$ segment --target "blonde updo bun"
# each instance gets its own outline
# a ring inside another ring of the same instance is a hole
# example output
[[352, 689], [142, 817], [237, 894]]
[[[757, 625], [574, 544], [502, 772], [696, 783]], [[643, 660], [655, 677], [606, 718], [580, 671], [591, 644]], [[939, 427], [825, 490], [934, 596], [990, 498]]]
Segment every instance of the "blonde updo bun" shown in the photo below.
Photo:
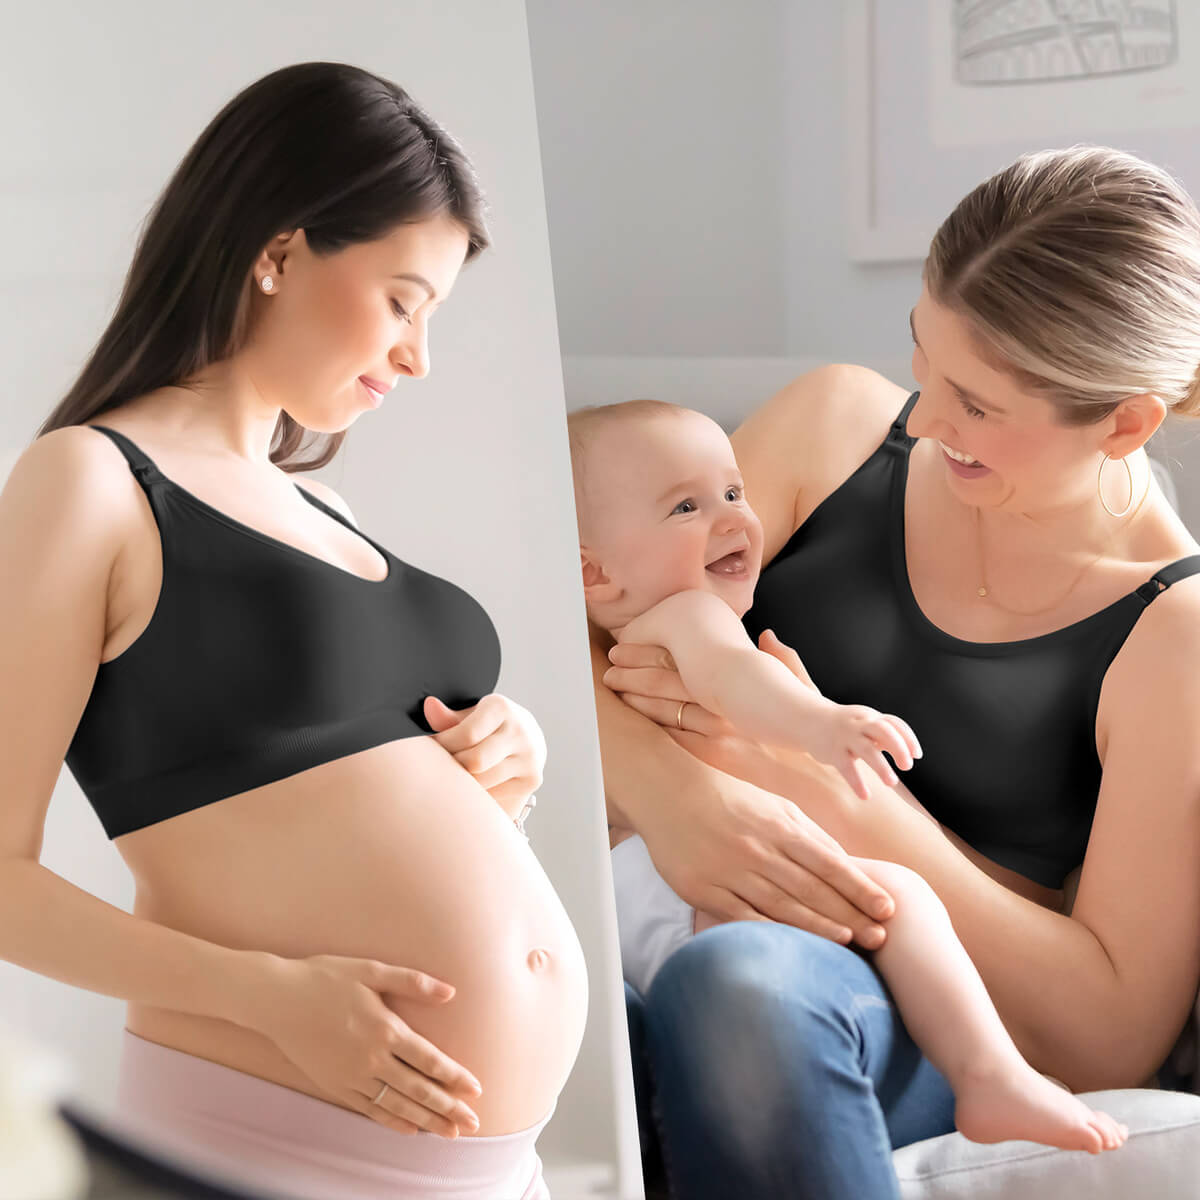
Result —
[[924, 279], [932, 299], [967, 320], [984, 357], [1056, 406], [1064, 424], [1085, 425], [1106, 418], [1126, 396], [1152, 392], [1179, 416], [1200, 416], [1200, 213], [1183, 187], [1168, 173], [1129, 154], [1106, 147], [1078, 146], [1026, 155], [970, 192], [936, 231], [924, 267]]

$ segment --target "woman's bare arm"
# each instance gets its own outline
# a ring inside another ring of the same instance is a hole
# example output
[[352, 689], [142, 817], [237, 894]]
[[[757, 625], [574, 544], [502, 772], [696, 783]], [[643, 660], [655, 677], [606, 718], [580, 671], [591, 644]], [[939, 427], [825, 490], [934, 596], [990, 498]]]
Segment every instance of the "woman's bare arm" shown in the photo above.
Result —
[[[1144, 615], [1109, 670], [1101, 698], [1100, 747], [1104, 770], [1096, 817], [1070, 917], [1019, 897], [985, 873], [891, 789], [873, 785], [867, 803], [852, 796], [833, 773], [801, 756], [780, 754], [770, 779], [853, 853], [900, 862], [921, 874], [938, 892], [1015, 1040], [1033, 1064], [1081, 1091], [1144, 1081], [1160, 1065], [1187, 1017], [1200, 982], [1200, 753], [1193, 731], [1200, 700], [1200, 588], [1183, 582], [1158, 599]], [[736, 746], [718, 741], [704, 751], [708, 762], [736, 770]]]
[[592, 664], [609, 825], [638, 831], [665, 880], [689, 904], [729, 920], [771, 918], [844, 942], [850, 934], [863, 946], [878, 947], [886, 934], [877, 922], [892, 912], [891, 899], [850, 861], [844, 851], [789, 801], [708, 767], [673, 742], [663, 729], [623, 704], [600, 680], [608, 666], [603, 635], [593, 629]]
[[[869, 801], [859, 802], [830, 770], [800, 756], [788, 772], [771, 767], [770, 789], [792, 797], [853, 854], [902, 862], [925, 876], [938, 892], [1020, 1046], [1034, 1064], [1082, 1090], [1143, 1080], [1158, 1066], [1185, 1020], [1200, 977], [1200, 779], [1193, 726], [1200, 711], [1200, 615], [1184, 581], [1154, 602], [1108, 672], [1102, 704], [1104, 778], [1095, 823], [1072, 915], [1064, 916], [1014, 894], [968, 858], [927, 818], [874, 780]], [[878, 446], [904, 400], [904, 390], [861, 368], [834, 366], [801, 377], [782, 391], [731, 435], [750, 499], [764, 521], [767, 559], [779, 551], [797, 525]], [[717, 818], [704, 813], [698, 827], [707, 833], [706, 879], [726, 880], [732, 871], [720, 844], [733, 847], [743, 831], [732, 811]], [[660, 730], [670, 741], [705, 741], [707, 761], [730, 773], [738, 772], [745, 745], [740, 739], [700, 738]], [[629, 690], [676, 701], [686, 699], [674, 673], [650, 670], [651, 680]], [[701, 839], [690, 807], [674, 821], [660, 815], [665, 853], [672, 835]], [[638, 752], [639, 766], [655, 750], [648, 740]], [[671, 715], [651, 714], [666, 725]]]
[[[1094, 826], [1070, 918], [1024, 900], [999, 884], [897, 796], [871, 779], [872, 799], [863, 805], [826, 772], [797, 757], [801, 774], [821, 774], [825, 785], [804, 787], [806, 809], [853, 853], [903, 862], [925, 876], [948, 906], [955, 925], [1021, 1046], [1039, 1067], [1079, 1088], [1142, 1080], [1157, 1068], [1183, 1023], [1200, 979], [1200, 756], [1193, 730], [1200, 713], [1200, 611], [1196, 581], [1184, 581], [1160, 597], [1143, 615], [1107, 674], [1098, 721], [1103, 780]], [[798, 378], [731, 435], [751, 503], [766, 505], [765, 527], [776, 527], [774, 553], [803, 519], [879, 445], [904, 398], [904, 390], [861, 368], [831, 366]], [[799, 447], [799, 463], [782, 462], [783, 448]]]
[[[474, 1096], [479, 1087], [467, 1071], [411, 1031], [381, 999], [384, 989], [435, 1003], [448, 998], [425, 973], [363, 959], [322, 955], [301, 959], [226, 947], [133, 915], [71, 884], [40, 864], [46, 813], [69, 746], [93, 686], [106, 638], [111, 579], [141, 493], [131, 473], [117, 469], [101, 435], [69, 426], [40, 437], [19, 457], [0, 495], [0, 698], [0, 958], [73, 986], [141, 1004], [227, 1020], [270, 1037], [303, 1071], [340, 1100], [382, 1123], [410, 1131], [417, 1125], [367, 1101], [373, 1076], [370, 1064], [395, 1047], [434, 1084], [415, 1120], [442, 1133], [472, 1129], [473, 1113], [450, 1092]], [[380, 1075], [404, 1095], [410, 1083]]]
[[19, 457], [0, 495], [0, 560], [7, 570], [0, 591], [0, 897], [0, 958], [75, 986], [152, 1005], [248, 1023], [269, 956], [223, 947], [138, 918], [77, 888], [39, 864], [45, 816], [69, 744], [92, 687], [105, 638], [108, 588], [131, 508], [115, 488], [112, 468], [96, 453], [97, 434], [70, 427], [41, 437]]
[[911, 729], [901, 720], [862, 705], [842, 705], [827, 699], [807, 680], [802, 680], [775, 657], [758, 649], [729, 605], [713, 593], [695, 588], [672, 594], [627, 624], [620, 632], [621, 639], [664, 647], [675, 664], [683, 685], [698, 704], [730, 723], [740, 734], [760, 742], [797, 749], [836, 767], [855, 791], [866, 799], [859, 762], [871, 768], [890, 786], [899, 780], [882, 754], [886, 749], [901, 769], [909, 769], [919, 748]]
[[706, 709], [726, 719], [744, 735], [763, 742], [806, 750], [819, 739], [837, 706], [798, 679], [783, 664], [755, 648], [739, 618], [725, 602], [712, 593], [692, 589], [671, 595], [633, 620], [621, 632], [620, 641], [660, 646], [668, 652], [690, 697]]

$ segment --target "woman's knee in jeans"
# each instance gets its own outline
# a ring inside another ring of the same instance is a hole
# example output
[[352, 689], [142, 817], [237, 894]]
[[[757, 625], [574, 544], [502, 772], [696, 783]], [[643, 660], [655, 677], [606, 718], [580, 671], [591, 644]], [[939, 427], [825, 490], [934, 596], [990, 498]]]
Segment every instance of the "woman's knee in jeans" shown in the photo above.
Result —
[[784, 1136], [809, 1103], [821, 1104], [831, 1064], [851, 1065], [860, 1051], [855, 1008], [860, 991], [881, 988], [871, 967], [847, 948], [793, 927], [769, 922], [731, 922], [698, 935], [665, 960], [645, 998], [646, 1034], [659, 1079], [659, 1100], [670, 1107], [676, 1087], [709, 1132], [738, 1156], [769, 1154], [776, 1139]]
[[853, 1037], [850, 1018], [853, 997], [864, 988], [879, 990], [874, 970], [852, 951], [811, 933], [774, 922], [742, 921], [726, 923], [696, 936], [665, 960], [645, 998], [647, 1025], [652, 1037], [686, 1043], [692, 1060], [713, 1059], [708, 1068], [725, 1067], [736, 1056], [741, 1070], [773, 1075], [781, 1054], [802, 1056], [830, 1034]]

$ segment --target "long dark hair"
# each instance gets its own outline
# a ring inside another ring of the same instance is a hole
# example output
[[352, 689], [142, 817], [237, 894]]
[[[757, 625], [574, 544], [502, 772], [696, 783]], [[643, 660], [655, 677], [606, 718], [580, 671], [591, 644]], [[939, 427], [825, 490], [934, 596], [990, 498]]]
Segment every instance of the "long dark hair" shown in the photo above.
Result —
[[[319, 255], [384, 236], [397, 225], [446, 213], [468, 232], [467, 262], [489, 245], [483, 200], [472, 166], [459, 146], [397, 84], [349, 64], [310, 61], [278, 69], [248, 86], [227, 103], [190, 148], [144, 222], [116, 310], [72, 387], [34, 434], [78, 423], [156, 388], [182, 383], [203, 369], [238, 352], [247, 340], [254, 261], [276, 234], [303, 226], [308, 246]], [[293, 460], [307, 431], [282, 411], [272, 440], [271, 461], [285, 470], [312, 470], [324, 465], [335, 455], [346, 432], [331, 433], [316, 456]]]

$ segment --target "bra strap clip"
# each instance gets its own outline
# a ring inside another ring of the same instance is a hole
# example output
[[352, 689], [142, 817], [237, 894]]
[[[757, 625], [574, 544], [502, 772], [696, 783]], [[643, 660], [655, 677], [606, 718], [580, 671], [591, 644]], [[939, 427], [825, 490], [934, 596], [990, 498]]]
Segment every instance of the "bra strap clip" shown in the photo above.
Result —
[[1136, 593], [1143, 603], [1148, 604], [1156, 598], [1162, 591], [1166, 590], [1169, 585], [1156, 575], [1136, 589]]

